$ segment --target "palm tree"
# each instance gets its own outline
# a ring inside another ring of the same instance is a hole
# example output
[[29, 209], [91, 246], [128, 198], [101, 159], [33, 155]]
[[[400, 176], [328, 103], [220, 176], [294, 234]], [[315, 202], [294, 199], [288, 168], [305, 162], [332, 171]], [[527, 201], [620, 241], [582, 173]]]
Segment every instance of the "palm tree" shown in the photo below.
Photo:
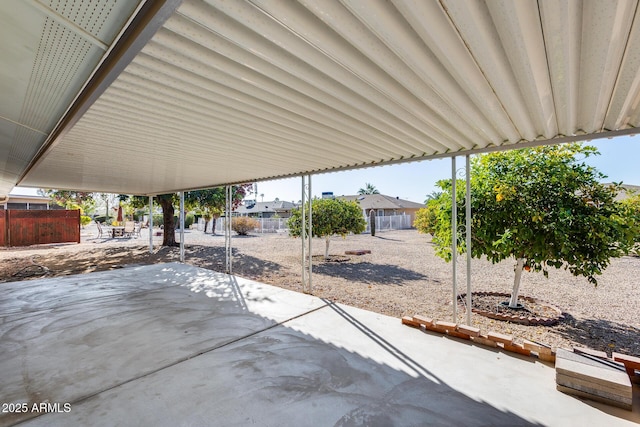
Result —
[[365, 187], [358, 190], [358, 195], [363, 195], [380, 194], [376, 187], [373, 185], [369, 183], [365, 183]]
[[432, 193], [426, 196], [425, 203], [427, 203], [431, 200], [435, 200], [440, 198], [442, 196], [443, 192], [439, 191], [433, 191]]

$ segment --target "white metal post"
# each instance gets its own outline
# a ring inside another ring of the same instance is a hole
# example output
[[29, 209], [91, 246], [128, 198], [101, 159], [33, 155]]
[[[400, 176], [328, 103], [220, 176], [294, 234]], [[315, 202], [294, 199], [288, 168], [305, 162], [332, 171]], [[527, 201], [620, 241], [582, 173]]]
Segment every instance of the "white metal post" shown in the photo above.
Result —
[[179, 214], [180, 232], [180, 262], [185, 262], [184, 234], [184, 223], [185, 225], [184, 216], [184, 191], [180, 191], [180, 210]]
[[308, 237], [308, 293], [311, 294], [312, 292], [312, 236], [313, 238], [312, 229], [312, 215], [313, 211], [312, 206], [312, 192], [311, 175], [308, 175], [308, 196], [309, 204], [307, 233]]
[[225, 189], [225, 252], [226, 274], [232, 274], [232, 258], [231, 235], [231, 217], [232, 187], [228, 185]]
[[470, 156], [466, 154], [466, 192], [465, 196], [466, 210], [466, 242], [467, 264], [466, 278], [467, 282], [466, 305], [466, 321], [468, 325], [471, 325], [471, 312], [472, 308], [471, 306], [472, 302], [471, 289], [471, 235], [472, 231], [471, 226], [471, 205], [470, 166]]
[[311, 189], [311, 177], [309, 174], [305, 181], [305, 176], [301, 177], [302, 188], [301, 195], [301, 221], [302, 259], [302, 275], [303, 293], [312, 294], [312, 212]]
[[148, 223], [149, 229], [149, 251], [151, 255], [153, 252], [153, 196], [149, 196], [149, 219]]
[[456, 157], [453, 155], [451, 164], [452, 192], [452, 217], [451, 221], [452, 231], [452, 242], [451, 246], [452, 254], [452, 265], [453, 297], [453, 322], [457, 324], [458, 323], [457, 316], [457, 266], [456, 262], [457, 254], [457, 215], [456, 192]]
[[303, 292], [306, 292], [306, 206], [305, 177], [304, 174], [301, 178], [301, 228], [300, 232], [301, 242], [301, 276], [302, 282]]

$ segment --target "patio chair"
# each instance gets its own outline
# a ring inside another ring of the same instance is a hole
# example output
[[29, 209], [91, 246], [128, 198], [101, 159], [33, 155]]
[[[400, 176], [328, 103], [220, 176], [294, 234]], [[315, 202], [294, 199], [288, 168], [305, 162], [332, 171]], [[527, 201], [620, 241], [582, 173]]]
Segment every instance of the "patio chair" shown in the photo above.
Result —
[[111, 227], [104, 225], [99, 222], [95, 222], [98, 230], [98, 238], [111, 238], [113, 233]]
[[134, 227], [133, 236], [137, 238], [140, 237], [141, 237], [141, 232], [142, 226], [143, 226], [141, 222], [136, 222], [134, 225]]
[[125, 237], [130, 237], [134, 235], [135, 231], [135, 223], [132, 221], [125, 221], [123, 233]]

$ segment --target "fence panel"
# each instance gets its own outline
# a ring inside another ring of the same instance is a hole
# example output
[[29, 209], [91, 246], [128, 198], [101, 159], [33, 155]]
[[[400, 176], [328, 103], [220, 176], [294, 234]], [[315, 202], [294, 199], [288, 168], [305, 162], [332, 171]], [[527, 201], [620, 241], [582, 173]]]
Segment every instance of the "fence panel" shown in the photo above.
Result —
[[[394, 230], [409, 229], [413, 227], [410, 215], [395, 215], [391, 216], [375, 216], [376, 224], [376, 231]], [[370, 232], [370, 225], [369, 216], [366, 219], [366, 226], [365, 233]]]
[[[409, 229], [413, 227], [410, 215], [397, 215], [393, 216], [376, 216], [376, 231], [394, 230]], [[255, 218], [260, 225], [254, 232], [261, 233], [267, 233], [288, 232], [287, 224], [288, 218]], [[224, 218], [219, 218], [216, 222], [216, 233], [220, 234], [224, 234]], [[198, 230], [204, 230], [204, 220], [200, 219], [198, 223]], [[367, 223], [365, 232], [370, 232], [369, 219], [367, 216], [366, 221]]]
[[5, 228], [7, 231], [6, 246], [26, 246], [38, 244], [42, 244], [72, 242], [80, 243], [80, 210], [8, 210]]

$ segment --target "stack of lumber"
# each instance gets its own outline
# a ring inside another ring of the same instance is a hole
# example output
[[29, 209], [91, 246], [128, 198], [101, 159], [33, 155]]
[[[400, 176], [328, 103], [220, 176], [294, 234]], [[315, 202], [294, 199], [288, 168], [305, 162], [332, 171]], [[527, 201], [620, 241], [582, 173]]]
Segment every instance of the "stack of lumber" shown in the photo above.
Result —
[[632, 384], [623, 364], [607, 358], [605, 353], [603, 357], [592, 352], [573, 352], [563, 349], [557, 349], [556, 358], [556, 377], [557, 389], [565, 393], [619, 407], [630, 410], [632, 409]]

